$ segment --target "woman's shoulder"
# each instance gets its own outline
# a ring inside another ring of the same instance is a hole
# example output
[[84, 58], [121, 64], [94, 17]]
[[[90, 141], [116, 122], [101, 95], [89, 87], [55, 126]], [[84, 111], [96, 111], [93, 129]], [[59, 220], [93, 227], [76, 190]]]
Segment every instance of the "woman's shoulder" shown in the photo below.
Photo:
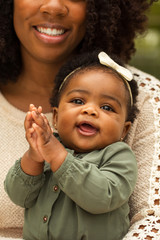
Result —
[[[137, 82], [138, 86], [142, 87], [143, 89], [148, 91], [149, 90], [153, 92], [154, 90], [156, 91], [160, 91], [160, 80], [148, 73], [144, 72], [143, 71], [136, 68], [132, 66], [127, 66], [128, 68], [132, 73], [134, 77], [134, 78]], [[154, 89], [153, 88], [154, 86]]]
[[128, 68], [132, 73], [134, 78], [138, 85], [138, 92], [137, 105], [139, 109], [142, 109], [142, 107], [144, 104], [148, 104], [148, 108], [150, 104], [152, 104], [153, 112], [156, 111], [158, 105], [159, 107], [160, 105], [160, 95], [159, 97], [160, 89], [160, 80], [153, 76], [136, 68], [132, 66], [128, 66]]

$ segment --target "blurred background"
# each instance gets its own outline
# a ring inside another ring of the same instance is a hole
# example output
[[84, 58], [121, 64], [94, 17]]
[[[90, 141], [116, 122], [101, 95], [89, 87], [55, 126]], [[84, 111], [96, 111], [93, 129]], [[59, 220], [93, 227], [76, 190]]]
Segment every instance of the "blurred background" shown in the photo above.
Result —
[[137, 50], [131, 61], [130, 60], [129, 64], [134, 66], [145, 72], [149, 73], [149, 74], [153, 75], [159, 79], [160, 79], [160, 0], [157, 1], [159, 2], [154, 3], [150, 10], [147, 14], [149, 18], [149, 28], [146, 33], [142, 36], [138, 37], [135, 42], [135, 43]]

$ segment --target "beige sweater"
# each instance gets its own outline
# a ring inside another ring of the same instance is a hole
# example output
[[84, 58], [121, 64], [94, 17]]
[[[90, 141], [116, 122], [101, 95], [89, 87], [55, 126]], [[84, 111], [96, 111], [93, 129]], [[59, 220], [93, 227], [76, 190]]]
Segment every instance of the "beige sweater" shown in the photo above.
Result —
[[[22, 236], [23, 216], [23, 209], [19, 207], [14, 205], [9, 199], [6, 193], [5, 194], [3, 183], [6, 175], [9, 169], [13, 164], [15, 160], [22, 156], [27, 149], [28, 148], [28, 144], [25, 138], [24, 123], [24, 119], [26, 115], [23, 111], [18, 110], [7, 102], [4, 98], [0, 92], [0, 237], [13, 237], [13, 238]], [[51, 124], [52, 118], [52, 113], [46, 115]]]
[[[131, 129], [127, 141], [134, 151], [136, 155], [139, 169], [138, 181], [130, 202], [132, 222], [133, 224], [129, 232], [123, 240], [139, 239], [144, 240], [146, 236], [153, 236], [153, 239], [160, 239], [160, 205], [160, 127], [160, 82], [153, 77], [137, 70], [138, 69], [131, 68], [132, 72], [136, 73], [135, 78], [140, 86], [139, 89], [138, 106], [140, 112]], [[14, 160], [18, 159], [24, 152], [27, 148], [27, 143], [25, 139], [25, 135], [23, 125], [25, 114], [11, 106], [0, 93], [0, 123], [1, 127], [0, 134], [0, 147], [1, 151], [0, 162], [1, 163], [0, 170], [0, 239], [4, 239], [1, 237], [12, 237], [12, 239], [21, 237], [23, 221], [23, 210], [11, 203], [3, 189], [3, 181], [8, 170], [13, 164]], [[50, 113], [47, 117], [48, 117], [51, 123], [52, 117]], [[139, 225], [143, 225], [143, 229], [139, 229]], [[156, 234], [151, 230], [154, 228], [156, 229]]]
[[[129, 133], [127, 141], [135, 153], [138, 165], [138, 179], [135, 190], [131, 197], [130, 201], [131, 215], [131, 223], [132, 225], [127, 235], [123, 240], [128, 240], [135, 239], [144, 240], [148, 236], [153, 237], [149, 239], [160, 240], [160, 81], [151, 76], [141, 72], [134, 68], [130, 68], [135, 74], [135, 78], [139, 86], [138, 107], [140, 112]], [[155, 232], [152, 230], [155, 229]]]

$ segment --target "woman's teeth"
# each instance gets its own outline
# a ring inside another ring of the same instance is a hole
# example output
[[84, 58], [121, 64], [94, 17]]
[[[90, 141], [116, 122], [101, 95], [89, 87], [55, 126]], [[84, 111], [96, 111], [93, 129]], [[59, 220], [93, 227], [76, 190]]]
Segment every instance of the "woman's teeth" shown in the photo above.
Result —
[[46, 35], [53, 36], [57, 36], [62, 35], [65, 31], [66, 30], [62, 29], [57, 30], [59, 29], [54, 29], [41, 27], [37, 27], [37, 30], [41, 33], [48, 34]]

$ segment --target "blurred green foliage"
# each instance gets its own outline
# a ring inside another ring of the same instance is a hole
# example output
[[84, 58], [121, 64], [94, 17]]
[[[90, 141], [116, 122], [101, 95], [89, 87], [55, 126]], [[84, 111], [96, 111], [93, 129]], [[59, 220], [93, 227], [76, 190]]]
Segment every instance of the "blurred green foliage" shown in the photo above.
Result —
[[153, 75], [159, 79], [160, 79], [160, 0], [158, 2], [154, 3], [149, 12], [147, 13], [149, 18], [149, 28], [145, 34], [144, 36], [137, 36], [137, 38], [135, 41], [135, 45], [137, 50], [135, 54], [130, 62], [130, 65], [132, 65], [140, 69]]

